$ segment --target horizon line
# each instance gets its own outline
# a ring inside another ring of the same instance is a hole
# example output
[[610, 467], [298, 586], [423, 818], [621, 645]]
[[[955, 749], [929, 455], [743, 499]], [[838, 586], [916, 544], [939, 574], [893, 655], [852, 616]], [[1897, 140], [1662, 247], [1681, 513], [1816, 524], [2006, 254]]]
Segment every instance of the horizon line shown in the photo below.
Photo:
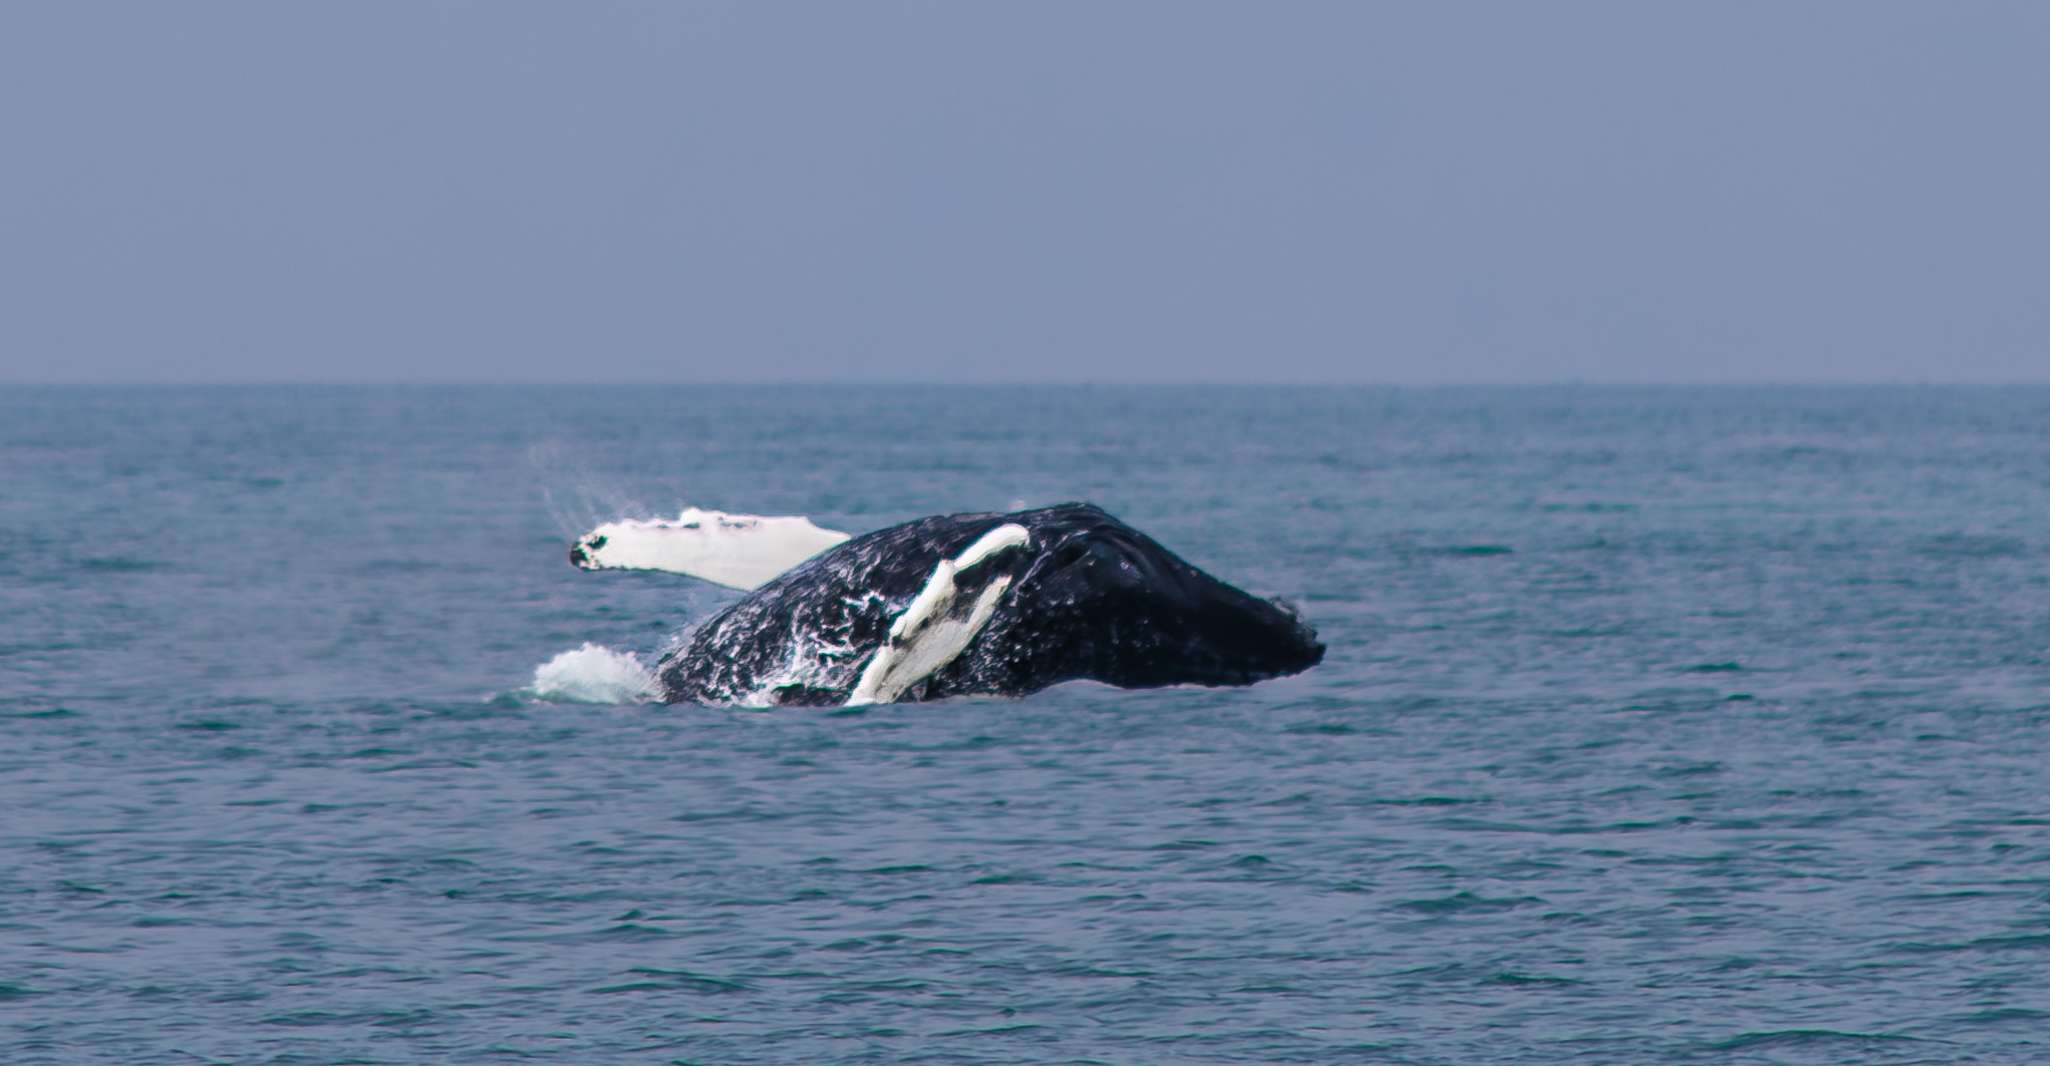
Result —
[[1853, 379], [1809, 378], [1653, 379], [1609, 378], [1574, 378], [1483, 380], [1449, 379], [1205, 379], [1174, 381], [1113, 378], [1103, 379], [795, 378], [746, 379], [686, 378], [586, 380], [543, 378], [464, 379], [460, 378], [228, 378], [182, 379], [18, 378], [0, 377], [0, 387], [95, 388], [263, 388], [267, 387], [362, 388], [822, 388], [1109, 388], [1400, 389], [1691, 388], [1714, 389], [1771, 388], [2034, 388], [2050, 386], [2050, 377], [1997, 379], [1883, 378]]

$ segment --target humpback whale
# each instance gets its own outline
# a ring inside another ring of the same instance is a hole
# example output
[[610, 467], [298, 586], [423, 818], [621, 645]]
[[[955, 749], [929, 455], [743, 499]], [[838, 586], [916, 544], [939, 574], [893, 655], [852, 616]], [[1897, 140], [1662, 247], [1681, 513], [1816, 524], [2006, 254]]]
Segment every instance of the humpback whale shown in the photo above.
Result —
[[[1091, 504], [1069, 503], [1029, 511], [930, 516], [841, 541], [833, 530], [808, 539], [834, 544], [810, 555], [697, 626], [655, 667], [660, 696], [671, 703], [827, 706], [936, 699], [965, 695], [1026, 695], [1064, 681], [1087, 679], [1127, 688], [1242, 685], [1306, 670], [1321, 661], [1325, 649], [1312, 629], [1287, 604], [1250, 595], [1189, 564], [1147, 536]], [[610, 539], [595, 531], [570, 549], [573, 563], [595, 570]]]

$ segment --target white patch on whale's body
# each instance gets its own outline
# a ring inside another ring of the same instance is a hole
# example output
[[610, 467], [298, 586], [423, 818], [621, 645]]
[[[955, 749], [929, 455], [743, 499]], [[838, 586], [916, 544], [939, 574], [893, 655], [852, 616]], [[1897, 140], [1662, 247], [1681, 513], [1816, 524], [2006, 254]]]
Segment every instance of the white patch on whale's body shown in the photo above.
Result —
[[923, 588], [893, 623], [888, 638], [870, 660], [845, 704], [851, 706], [891, 702], [960, 655], [988, 622], [1012, 580], [1006, 575], [989, 581], [964, 612], [956, 609], [959, 603], [956, 575], [1005, 550], [1029, 545], [1031, 535], [1022, 525], [1006, 524], [989, 531], [953, 559], [941, 559]]
[[741, 515], [691, 508], [683, 510], [675, 519], [623, 520], [602, 524], [579, 538], [571, 552], [574, 564], [585, 570], [617, 569], [654, 570], [683, 574], [745, 591], [758, 587], [812, 556], [849, 539], [848, 533], [818, 527], [805, 517]]

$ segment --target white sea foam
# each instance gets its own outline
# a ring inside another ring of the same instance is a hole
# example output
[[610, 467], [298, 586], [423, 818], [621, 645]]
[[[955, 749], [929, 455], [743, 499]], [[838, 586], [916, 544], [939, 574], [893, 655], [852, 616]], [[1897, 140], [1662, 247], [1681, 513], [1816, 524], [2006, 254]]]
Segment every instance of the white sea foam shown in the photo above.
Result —
[[619, 520], [599, 525], [578, 539], [573, 559], [584, 569], [640, 569], [680, 573], [742, 590], [755, 588], [815, 554], [849, 539], [849, 534], [816, 526], [807, 517], [742, 515], [688, 507], [674, 519]]
[[651, 702], [656, 690], [656, 677], [635, 653], [617, 651], [602, 645], [587, 642], [577, 649], [563, 652], [536, 668], [531, 691], [537, 697], [550, 701], [610, 704]]

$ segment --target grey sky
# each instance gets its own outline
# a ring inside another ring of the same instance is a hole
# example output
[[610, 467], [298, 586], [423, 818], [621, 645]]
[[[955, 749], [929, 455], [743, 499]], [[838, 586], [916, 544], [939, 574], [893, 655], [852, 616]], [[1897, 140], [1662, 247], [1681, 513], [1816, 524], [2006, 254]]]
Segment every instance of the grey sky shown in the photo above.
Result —
[[2050, 3], [1828, 3], [523, 3], [485, 3], [16, 3], [0, 14], [0, 378], [18, 380], [1248, 380], [1285, 381], [2050, 380]]

